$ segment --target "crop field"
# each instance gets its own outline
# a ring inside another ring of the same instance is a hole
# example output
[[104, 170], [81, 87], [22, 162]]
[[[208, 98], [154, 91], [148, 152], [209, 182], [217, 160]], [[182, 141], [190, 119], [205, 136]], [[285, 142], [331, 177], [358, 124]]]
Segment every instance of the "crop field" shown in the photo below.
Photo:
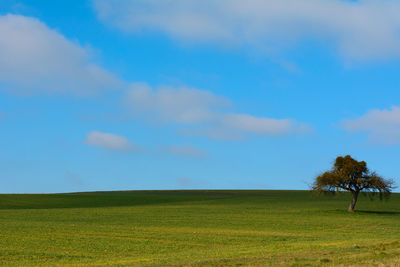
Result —
[[306, 191], [140, 191], [55, 194], [24, 194], [0, 195], [0, 266], [133, 266], [329, 266], [400, 266], [400, 194], [393, 194], [389, 201], [371, 200], [367, 197], [360, 197], [355, 213], [345, 212], [351, 197], [347, 194], [318, 197], [312, 196]]

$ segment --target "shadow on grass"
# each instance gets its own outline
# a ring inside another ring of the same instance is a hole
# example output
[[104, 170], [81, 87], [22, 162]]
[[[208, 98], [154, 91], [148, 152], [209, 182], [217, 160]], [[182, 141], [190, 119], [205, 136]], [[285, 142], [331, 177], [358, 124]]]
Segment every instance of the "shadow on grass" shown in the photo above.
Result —
[[[0, 194], [0, 210], [9, 209], [47, 209], [70, 208], [91, 208], [114, 207], [122, 207], [164, 204], [186, 203], [190, 205], [194, 202], [203, 203], [206, 201], [212, 201], [216, 200], [227, 201], [229, 205], [245, 200], [256, 205], [259, 199], [270, 199], [289, 200], [296, 198], [300, 200], [307, 197], [307, 191], [267, 190], [150, 190], [146, 191], [110, 191], [66, 193], [56, 194]], [[232, 202], [235, 198], [237, 200]]]
[[350, 215], [354, 214], [358, 214], [373, 215], [371, 214], [380, 215], [400, 215], [400, 211], [383, 211], [365, 210], [358, 210], [356, 209], [354, 213], [348, 212], [347, 209], [331, 209], [333, 210], [329, 210], [321, 211], [321, 212], [329, 214], [335, 214], [346, 215], [346, 214]]
[[186, 203], [189, 205], [194, 202], [199, 202], [229, 199], [240, 196], [236, 191], [220, 190], [210, 191], [212, 190], [179, 190], [163, 191], [114, 191], [73, 193], [51, 194], [0, 194], [0, 210], [11, 209], [48, 209], [71, 208], [92, 208], [115, 207], [124, 207], [150, 205], [165, 204]]
[[386, 215], [400, 215], [400, 211], [378, 211], [362, 210], [356, 210], [356, 213], [361, 214], [369, 214]]

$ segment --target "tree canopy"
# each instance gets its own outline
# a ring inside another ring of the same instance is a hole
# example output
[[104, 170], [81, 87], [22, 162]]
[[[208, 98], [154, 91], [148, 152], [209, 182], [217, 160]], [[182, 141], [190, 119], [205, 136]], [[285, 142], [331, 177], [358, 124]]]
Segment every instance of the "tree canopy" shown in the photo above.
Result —
[[360, 192], [369, 192], [378, 193], [381, 199], [389, 196], [394, 186], [393, 180], [388, 180], [383, 178], [374, 172], [369, 170], [365, 161], [358, 161], [354, 159], [349, 155], [344, 157], [340, 156], [336, 158], [333, 168], [329, 171], [327, 171], [315, 178], [312, 188], [313, 191], [322, 192], [349, 191], [352, 193], [353, 197], [349, 207], [348, 211], [353, 212]]

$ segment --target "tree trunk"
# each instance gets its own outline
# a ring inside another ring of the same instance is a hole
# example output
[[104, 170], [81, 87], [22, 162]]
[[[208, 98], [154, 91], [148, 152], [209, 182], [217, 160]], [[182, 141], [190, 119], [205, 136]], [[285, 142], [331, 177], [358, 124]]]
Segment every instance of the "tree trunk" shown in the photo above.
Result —
[[358, 197], [359, 191], [353, 191], [352, 194], [353, 194], [353, 198], [348, 209], [348, 212], [354, 212]]

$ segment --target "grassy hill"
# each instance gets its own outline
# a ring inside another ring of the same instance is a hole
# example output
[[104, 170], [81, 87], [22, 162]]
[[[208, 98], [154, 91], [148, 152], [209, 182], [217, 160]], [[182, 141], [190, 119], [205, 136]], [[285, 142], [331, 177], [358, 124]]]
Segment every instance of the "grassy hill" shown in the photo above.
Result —
[[394, 194], [389, 201], [371, 201], [365, 197], [361, 197], [357, 206], [358, 211], [353, 214], [345, 212], [351, 195], [343, 194], [333, 197], [311, 197], [307, 191], [220, 191], [147, 191], [101, 192], [65, 194], [28, 194], [0, 195], [0, 265], [21, 266], [70, 265], [74, 266], [131, 265], [179, 266], [184, 265], [210, 266], [243, 265], [321, 266], [328, 265], [377, 266], [381, 264], [400, 266], [400, 194]]

